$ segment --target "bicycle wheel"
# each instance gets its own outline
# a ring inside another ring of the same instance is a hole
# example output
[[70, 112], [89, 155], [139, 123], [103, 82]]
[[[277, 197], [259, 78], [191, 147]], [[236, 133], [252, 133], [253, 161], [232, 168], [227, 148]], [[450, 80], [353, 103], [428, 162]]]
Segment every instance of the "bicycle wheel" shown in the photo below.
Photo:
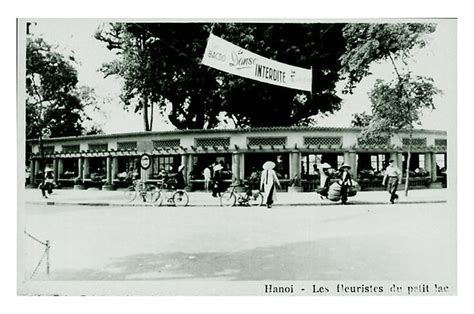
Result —
[[234, 206], [236, 202], [236, 196], [233, 192], [227, 191], [226, 191], [221, 195], [220, 200], [221, 206], [230, 207]]
[[250, 206], [254, 206], [257, 207], [262, 205], [263, 203], [263, 197], [262, 193], [258, 192], [254, 193], [253, 192], [251, 197], [250, 195], [248, 202]]
[[127, 202], [131, 202], [134, 201], [137, 196], [137, 193], [134, 186], [129, 186], [124, 192], [124, 198]]
[[157, 203], [160, 197], [160, 193], [159, 188], [152, 184], [147, 184], [145, 188], [145, 199], [147, 203]]
[[187, 206], [189, 202], [189, 198], [187, 193], [184, 191], [180, 191], [182, 190], [174, 192], [172, 198], [175, 206], [183, 207]]

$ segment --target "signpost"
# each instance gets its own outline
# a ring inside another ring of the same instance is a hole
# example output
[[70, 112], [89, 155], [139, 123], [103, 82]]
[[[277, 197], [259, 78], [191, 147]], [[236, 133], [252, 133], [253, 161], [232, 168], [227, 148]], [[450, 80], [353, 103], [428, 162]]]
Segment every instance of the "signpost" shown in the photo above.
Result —
[[141, 155], [140, 160], [140, 165], [143, 170], [148, 170], [150, 168], [151, 164], [151, 157], [147, 154], [145, 153]]

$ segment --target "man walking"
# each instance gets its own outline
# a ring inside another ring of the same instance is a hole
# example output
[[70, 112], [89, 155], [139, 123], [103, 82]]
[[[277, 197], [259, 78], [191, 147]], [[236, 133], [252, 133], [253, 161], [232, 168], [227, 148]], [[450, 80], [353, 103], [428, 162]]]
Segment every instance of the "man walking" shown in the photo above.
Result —
[[390, 193], [390, 203], [394, 204], [394, 200], [398, 199], [398, 195], [396, 194], [399, 182], [401, 182], [402, 177], [402, 173], [400, 169], [394, 164], [394, 160], [390, 158], [389, 163], [389, 164], [386, 169], [382, 184], [384, 187], [387, 182], [387, 177], [388, 179], [387, 191]]

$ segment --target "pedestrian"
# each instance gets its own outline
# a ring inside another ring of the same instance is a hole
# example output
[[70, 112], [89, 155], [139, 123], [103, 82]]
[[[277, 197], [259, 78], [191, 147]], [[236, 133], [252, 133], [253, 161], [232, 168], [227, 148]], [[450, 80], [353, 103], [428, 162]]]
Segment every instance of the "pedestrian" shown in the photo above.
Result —
[[54, 180], [54, 173], [52, 169], [48, 168], [46, 168], [45, 171], [44, 182], [41, 186], [42, 195], [44, 198], [48, 198], [46, 194], [46, 190], [50, 196], [51, 193], [52, 195], [53, 190]]
[[212, 195], [213, 197], [217, 197], [221, 195], [222, 186], [223, 182], [222, 173], [223, 168], [221, 164], [216, 164], [213, 169], [212, 188]]
[[184, 171], [183, 173], [184, 167], [184, 165], [180, 165], [178, 168], [176, 175], [175, 173], [174, 175], [176, 182], [176, 189], [181, 190], [183, 190], [184, 189], [186, 185], [186, 181], [184, 177]]
[[[385, 174], [383, 178], [382, 185], [386, 186], [387, 190], [390, 195], [390, 203], [394, 205], [394, 201], [399, 198], [398, 197], [397, 190], [399, 182], [401, 182], [402, 176], [402, 171], [394, 164], [394, 160], [390, 158], [389, 163], [385, 171]], [[387, 182], [387, 177], [388, 179], [388, 185]]]
[[351, 177], [349, 171], [351, 168], [348, 164], [344, 164], [340, 167], [339, 176], [338, 174], [339, 182], [340, 186], [341, 184], [341, 200], [342, 204], [347, 204], [348, 194], [348, 189], [353, 185]]
[[322, 163], [324, 164], [319, 164], [318, 171], [319, 169], [320, 177], [320, 188], [319, 192], [321, 199], [325, 198], [327, 199], [328, 198], [328, 194], [330, 183], [330, 178], [329, 169], [332, 167], [327, 163]]
[[209, 186], [211, 179], [211, 172], [210, 165], [209, 167], [205, 167], [203, 171], [204, 181], [204, 187], [207, 193], [208, 191], [209, 193]]
[[273, 161], [268, 161], [263, 164], [263, 170], [261, 175], [260, 186], [261, 190], [263, 190], [264, 194], [264, 201], [268, 207], [266, 208], [271, 208], [273, 204], [276, 199], [276, 194], [275, 185], [280, 188], [280, 183], [277, 177], [276, 172], [272, 169], [274, 169], [276, 165]]

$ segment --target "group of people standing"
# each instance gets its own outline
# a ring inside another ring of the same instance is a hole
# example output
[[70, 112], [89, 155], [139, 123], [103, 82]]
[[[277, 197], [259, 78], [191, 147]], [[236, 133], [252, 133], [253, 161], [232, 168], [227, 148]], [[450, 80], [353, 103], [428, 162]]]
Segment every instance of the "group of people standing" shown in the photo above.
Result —
[[[387, 190], [390, 195], [390, 203], [393, 204], [399, 197], [397, 193], [398, 184], [402, 179], [402, 172], [395, 164], [394, 160], [390, 159], [386, 168], [382, 182], [382, 186], [386, 186]], [[337, 184], [340, 189], [340, 197], [342, 204], [347, 204], [348, 195], [348, 191], [350, 187], [354, 186], [352, 178], [349, 172], [351, 168], [348, 164], [344, 164], [340, 167], [336, 176], [338, 180]], [[320, 173], [320, 186], [319, 193], [322, 198], [329, 198], [330, 185], [331, 181], [330, 179], [331, 175], [329, 171], [331, 168], [330, 164], [325, 163], [319, 164], [318, 168]]]

